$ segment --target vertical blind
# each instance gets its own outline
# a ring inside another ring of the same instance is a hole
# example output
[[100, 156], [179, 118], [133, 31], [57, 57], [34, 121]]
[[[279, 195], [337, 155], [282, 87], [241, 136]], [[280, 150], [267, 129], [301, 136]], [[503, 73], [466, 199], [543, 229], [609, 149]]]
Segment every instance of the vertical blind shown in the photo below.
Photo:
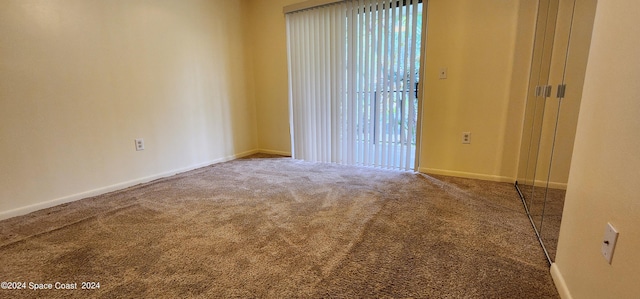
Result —
[[417, 115], [422, 19], [422, 2], [417, 0], [361, 0], [357, 1], [346, 1], [286, 14], [289, 76], [289, 102], [293, 157], [297, 159], [407, 170], [415, 168]]

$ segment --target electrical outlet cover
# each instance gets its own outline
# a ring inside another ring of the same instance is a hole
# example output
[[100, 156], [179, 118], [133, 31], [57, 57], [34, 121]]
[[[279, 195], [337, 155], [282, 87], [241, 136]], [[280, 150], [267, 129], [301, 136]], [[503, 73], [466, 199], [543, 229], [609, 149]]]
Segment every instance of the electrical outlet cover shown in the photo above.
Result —
[[145, 149], [144, 144], [144, 139], [140, 138], [139, 139], [135, 139], [135, 145], [136, 151], [141, 151]]
[[470, 134], [472, 133], [468, 132], [463, 132], [462, 135], [462, 143], [465, 144], [470, 144]]

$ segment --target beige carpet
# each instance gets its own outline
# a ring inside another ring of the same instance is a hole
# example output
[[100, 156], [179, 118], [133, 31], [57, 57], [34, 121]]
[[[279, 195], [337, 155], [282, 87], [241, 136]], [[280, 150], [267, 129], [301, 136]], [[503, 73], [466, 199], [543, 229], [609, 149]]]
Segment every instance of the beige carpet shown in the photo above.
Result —
[[83, 281], [101, 282], [98, 290], [0, 290], [0, 298], [190, 298], [284, 298], [307, 297], [362, 298], [558, 298], [547, 264], [512, 184], [490, 182], [306, 162], [257, 155], [252, 157], [219, 164], [101, 196], [86, 199], [0, 222], [0, 280], [41, 283], [76, 282], [79, 289]]

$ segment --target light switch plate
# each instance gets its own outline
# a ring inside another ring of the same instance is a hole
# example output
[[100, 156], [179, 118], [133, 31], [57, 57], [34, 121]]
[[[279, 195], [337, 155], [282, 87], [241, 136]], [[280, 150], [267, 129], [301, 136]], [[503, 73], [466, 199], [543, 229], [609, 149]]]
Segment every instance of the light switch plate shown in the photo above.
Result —
[[609, 264], [611, 264], [612, 258], [617, 240], [619, 234], [617, 230], [608, 222], [605, 229], [604, 238], [601, 250], [602, 254]]
[[439, 79], [446, 79], [447, 77], [447, 68], [445, 67], [439, 69]]

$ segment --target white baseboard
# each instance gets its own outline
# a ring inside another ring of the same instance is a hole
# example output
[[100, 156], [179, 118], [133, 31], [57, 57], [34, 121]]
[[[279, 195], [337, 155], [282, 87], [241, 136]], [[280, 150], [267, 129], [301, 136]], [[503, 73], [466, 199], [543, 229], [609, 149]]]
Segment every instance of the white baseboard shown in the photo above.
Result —
[[450, 176], [466, 178], [483, 180], [499, 182], [505, 182], [514, 183], [516, 178], [502, 176], [482, 174], [476, 173], [465, 172], [446, 170], [430, 168], [426, 168], [420, 167], [419, 172], [428, 174], [432, 174]]
[[[516, 181], [516, 178], [502, 176], [474, 173], [455, 171], [420, 167], [419, 172], [430, 174], [442, 175], [458, 177], [476, 179], [499, 182], [508, 182], [512, 183]], [[568, 184], [564, 183], [554, 182], [549, 182], [548, 185], [551, 188], [556, 189], [566, 190]], [[535, 180], [535, 186], [539, 187], [543, 187], [548, 186], [546, 181]]]
[[573, 299], [572, 295], [571, 294], [560, 271], [556, 264], [557, 263], [552, 263], [550, 270], [554, 283], [559, 294], [562, 299]]
[[291, 153], [292, 152], [279, 151], [275, 150], [263, 149], [258, 149], [257, 152], [261, 153], [278, 155], [282, 156], [286, 156], [288, 157], [292, 156]]
[[[556, 189], [566, 190], [567, 189], [567, 185], [566, 183], [552, 182], [548, 182], [548, 184], [549, 188]], [[539, 187], [544, 187], [548, 186], [546, 181], [539, 180], [535, 180], [534, 182], [534, 186]], [[527, 181], [519, 179], [518, 178], [519, 185], [525, 185]]]
[[[565, 183], [552, 182], [548, 182], [548, 184], [549, 188], [556, 189], [566, 190], [567, 188], [567, 184]], [[543, 181], [536, 181], [536, 184], [534, 185], [541, 187], [545, 187], [547, 183]]]
[[248, 151], [225, 157], [169, 171], [128, 181], [123, 182], [78, 193], [58, 198], [51, 200], [0, 212], [0, 220], [6, 219], [27, 214], [39, 210], [74, 201], [89, 197], [97, 196], [103, 194], [119, 190], [158, 179], [174, 175], [180, 173], [215, 164], [232, 160], [254, 154], [259, 152], [257, 149]]

